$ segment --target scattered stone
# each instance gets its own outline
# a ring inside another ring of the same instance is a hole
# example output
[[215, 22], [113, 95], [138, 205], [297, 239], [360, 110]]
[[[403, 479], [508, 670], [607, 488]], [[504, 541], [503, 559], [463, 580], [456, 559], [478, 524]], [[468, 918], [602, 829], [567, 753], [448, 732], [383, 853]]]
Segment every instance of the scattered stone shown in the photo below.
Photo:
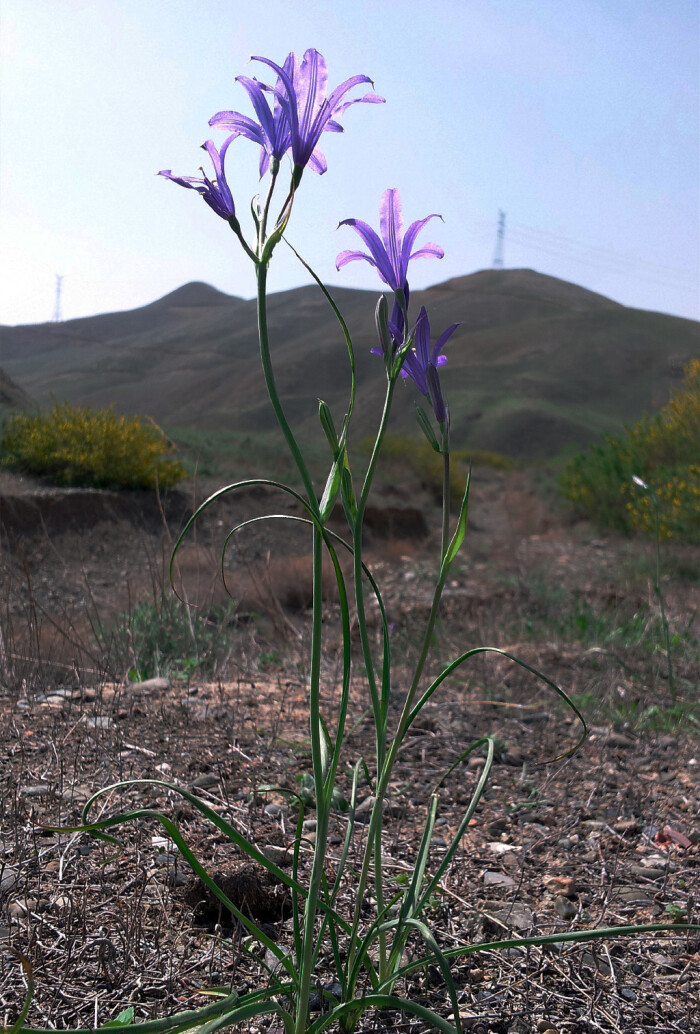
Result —
[[274, 864], [280, 867], [291, 865], [293, 861], [293, 855], [287, 848], [276, 845], [263, 845], [260, 849], [267, 859]]
[[218, 776], [214, 773], [208, 772], [210, 773], [204, 773], [194, 779], [192, 783], [193, 788], [198, 789], [206, 789], [219, 784], [220, 780]]
[[635, 819], [620, 819], [615, 821], [612, 828], [618, 833], [623, 835], [636, 833], [641, 830], [641, 824]]
[[106, 729], [108, 728], [113, 724], [112, 719], [108, 716], [103, 716], [99, 715], [97, 716], [84, 716], [84, 720], [87, 726], [95, 730]]
[[614, 732], [611, 732], [608, 736], [606, 742], [607, 746], [619, 749], [634, 749], [637, 745], [636, 741], [622, 734]]
[[658, 746], [663, 749], [677, 748], [678, 744], [678, 740], [675, 736], [669, 735], [664, 735], [659, 738], [658, 742]]
[[70, 907], [72, 904], [72, 899], [66, 894], [59, 894], [51, 899], [51, 905], [60, 910]]
[[171, 687], [171, 681], [166, 678], [156, 677], [136, 683], [129, 683], [127, 688], [133, 693], [142, 693], [147, 694], [162, 691], [168, 691]]
[[565, 896], [559, 895], [555, 901], [555, 910], [559, 918], [565, 921], [572, 920], [578, 914], [578, 909], [576, 905]]
[[369, 824], [371, 811], [374, 804], [375, 798], [372, 796], [368, 796], [356, 805], [354, 812], [354, 818], [356, 823], [363, 824]]
[[577, 892], [573, 878], [568, 876], [561, 876], [551, 875], [545, 877], [543, 882], [546, 889], [552, 894], [556, 896], [573, 897]]
[[19, 881], [19, 874], [16, 869], [3, 864], [0, 868], [0, 896], [7, 894], [16, 886]]
[[581, 957], [581, 963], [583, 966], [596, 971], [608, 979], [612, 972], [609, 963], [601, 956], [597, 956], [588, 951], [584, 951]]
[[483, 875], [483, 881], [485, 886], [489, 886], [505, 888], [512, 888], [516, 886], [516, 881], [506, 874], [494, 871], [486, 871]]
[[500, 842], [490, 842], [487, 844], [488, 850], [497, 855], [503, 855], [511, 852], [520, 851], [521, 847], [512, 844]]
[[33, 785], [21, 787], [19, 791], [19, 796], [22, 798], [40, 798], [50, 796], [52, 793], [52, 787], [47, 784], [36, 784], [38, 785]]
[[39, 900], [32, 898], [26, 898], [24, 899], [18, 899], [8, 904], [8, 913], [11, 918], [23, 918], [33, 912], [39, 911]]
[[641, 888], [630, 885], [625, 886], [614, 887], [611, 893], [611, 899], [616, 902], [622, 902], [638, 904], [647, 904], [650, 900], [649, 895]]
[[501, 930], [506, 929], [513, 929], [524, 932], [528, 931], [532, 928], [534, 919], [532, 910], [526, 905], [520, 902], [515, 902], [512, 906], [489, 913], [488, 917], [495, 922]]
[[162, 851], [155, 855], [154, 861], [155, 865], [159, 867], [174, 866], [178, 861], [178, 857], [174, 854], [166, 851]]
[[287, 814], [288, 810], [286, 805], [272, 802], [266, 805], [264, 809], [265, 814], [273, 818], [278, 818]]

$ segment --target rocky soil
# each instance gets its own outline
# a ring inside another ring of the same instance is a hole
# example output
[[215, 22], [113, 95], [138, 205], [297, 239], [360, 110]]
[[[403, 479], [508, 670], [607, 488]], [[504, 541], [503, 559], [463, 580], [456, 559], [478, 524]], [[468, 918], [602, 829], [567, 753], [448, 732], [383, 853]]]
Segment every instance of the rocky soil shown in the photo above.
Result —
[[[194, 496], [173, 496], [159, 507], [145, 498], [48, 491], [35, 483], [3, 475], [0, 484], [1, 555], [0, 750], [0, 1023], [11, 1026], [24, 1000], [27, 980], [16, 951], [30, 961], [36, 988], [27, 1023], [42, 1028], [93, 1027], [133, 1005], [135, 1022], [204, 1004], [208, 987], [251, 989], [264, 980], [259, 952], [208, 897], [162, 826], [151, 817], [121, 827], [122, 852], [65, 828], [78, 822], [82, 805], [95, 790], [121, 780], [157, 779], [185, 788], [243, 833], [282, 868], [291, 864], [297, 819], [284, 794], [258, 792], [263, 785], [297, 788], [309, 767], [307, 678], [309, 545], [303, 529], [278, 521], [244, 530], [225, 567], [237, 603], [212, 670], [177, 668], [144, 683], [127, 679], [133, 660], [128, 639], [106, 654], [98, 633], [167, 589], [166, 557]], [[413, 727], [397, 764], [386, 821], [386, 872], [397, 881], [412, 868], [432, 789], [469, 743], [484, 734], [496, 737], [496, 761], [486, 791], [426, 916], [443, 949], [517, 936], [641, 923], [698, 921], [700, 886], [700, 741], [690, 705], [683, 723], [671, 721], [667, 660], [660, 647], [649, 545], [604, 536], [563, 516], [539, 476], [476, 470], [468, 547], [446, 591], [433, 658], [433, 671], [473, 644], [497, 645], [543, 672], [575, 698], [589, 722], [589, 736], [575, 756], [555, 762], [579, 737], [579, 722], [544, 683], [501, 655], [484, 655], [445, 682]], [[700, 934], [672, 933], [474, 953], [454, 963], [463, 1028], [481, 1034], [700, 1031]], [[367, 539], [367, 557], [384, 592], [397, 668], [392, 692], [395, 715], [430, 598], [438, 515], [418, 485], [381, 489]], [[281, 888], [206, 822], [192, 803], [164, 785], [138, 785], [121, 795], [112, 790], [94, 806], [99, 814], [142, 805], [173, 816], [197, 856], [233, 899], [283, 945], [290, 938], [290, 902]], [[205, 521], [181, 552], [175, 578], [182, 594], [211, 613], [228, 600], [217, 578], [217, 548], [230, 525], [265, 512], [300, 514], [260, 489], [226, 503]], [[664, 587], [671, 627], [677, 639], [673, 676], [682, 703], [697, 699], [700, 649], [691, 616], [699, 601], [700, 549], [666, 549]], [[460, 822], [485, 761], [479, 751], [443, 783], [429, 864], [435, 870]], [[372, 757], [374, 737], [359, 669], [353, 681], [345, 758]], [[402, 990], [447, 1016], [452, 1008], [438, 969], [417, 971]], [[390, 1013], [365, 1016], [361, 1031], [428, 1031], [423, 1021]], [[324, 656], [324, 698], [331, 720], [338, 700], [339, 658], [331, 643]], [[340, 810], [333, 819], [328, 865], [331, 871], [349, 818]], [[303, 875], [314, 835], [314, 812], [309, 808], [299, 856]], [[335, 977], [331, 955], [319, 959], [318, 986], [332, 987]], [[355, 816], [360, 831], [371, 791], [362, 785]], [[337, 609], [329, 578], [326, 620], [330, 628]], [[348, 876], [340, 904], [351, 908], [354, 881]], [[349, 795], [348, 770], [342, 767], [338, 790]], [[249, 1030], [277, 1029], [255, 1021]]]

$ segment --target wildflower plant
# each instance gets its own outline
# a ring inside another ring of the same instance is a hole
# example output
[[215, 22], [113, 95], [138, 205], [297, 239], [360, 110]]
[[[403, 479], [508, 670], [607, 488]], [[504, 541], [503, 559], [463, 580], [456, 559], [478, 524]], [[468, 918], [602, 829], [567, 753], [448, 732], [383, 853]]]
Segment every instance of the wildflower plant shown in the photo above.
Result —
[[[410, 310], [409, 270], [414, 259], [443, 256], [441, 247], [431, 243], [418, 245], [417, 238], [434, 213], [412, 223], [404, 234], [398, 190], [386, 190], [380, 202], [380, 234], [358, 219], [342, 220], [360, 235], [368, 251], [344, 251], [337, 257], [338, 268], [359, 259], [375, 267], [390, 296], [381, 295], [376, 306], [377, 352], [383, 360], [387, 391], [363, 479], [354, 479], [347, 444], [355, 400], [355, 365], [352, 341], [342, 314], [317, 275], [304, 263], [337, 318], [347, 351], [351, 379], [347, 410], [340, 420], [322, 400], [318, 417], [330, 451], [329, 471], [323, 489], [318, 492], [278, 395], [267, 318], [267, 273], [277, 247], [283, 241], [306, 168], [323, 174], [327, 162], [317, 147], [323, 132], [340, 132], [339, 118], [354, 102], [382, 103], [374, 92], [347, 101], [347, 94], [370, 79], [358, 74], [328, 93], [326, 64], [319, 52], [309, 49], [300, 62], [293, 53], [280, 66], [265, 58], [255, 58], [275, 74], [273, 83], [240, 77], [257, 117], [222, 111], [209, 124], [230, 134], [221, 149], [206, 143], [217, 179], [163, 176], [199, 193], [216, 214], [227, 220], [256, 270], [260, 355], [271, 404], [298, 473], [297, 487], [262, 478], [224, 486], [197, 509], [177, 541], [173, 555], [201, 513], [229, 493], [262, 484], [295, 500], [305, 515], [284, 518], [307, 524], [312, 540], [313, 594], [308, 693], [311, 772], [301, 789], [275, 787], [299, 804], [292, 874], [279, 868], [221, 814], [183, 787], [154, 780], [120, 783], [97, 792], [84, 806], [81, 829], [116, 845], [113, 829], [140, 816], [158, 820], [194, 871], [266, 954], [267, 981], [259, 989], [240, 994], [234, 991], [200, 1009], [128, 1026], [130, 1031], [159, 1034], [196, 1028], [203, 1034], [226, 1028], [242, 1029], [249, 1020], [264, 1016], [284, 1034], [315, 1034], [332, 1029], [351, 1034], [367, 1010], [394, 1010], [409, 1014], [447, 1034], [460, 1034], [462, 1027], [450, 961], [482, 950], [635, 934], [641, 927], [600, 928], [442, 949], [427, 920], [442, 878], [453, 860], [488, 781], [494, 757], [495, 741], [486, 735], [466, 746], [435, 786], [427, 804], [427, 817], [411, 872], [402, 883], [386, 877], [383, 868], [383, 815], [395, 765], [408, 731], [447, 677], [478, 656], [491, 651], [521, 666], [565, 700], [581, 722], [581, 737], [561, 757], [570, 755], [585, 738], [585, 721], [564, 692], [543, 674], [498, 647], [474, 646], [449, 663], [432, 680], [425, 675], [443, 589], [466, 535], [470, 478], [456, 513], [451, 511], [449, 407], [439, 379], [447, 361], [442, 351], [456, 326], [442, 330], [433, 345], [428, 314], [423, 308], [414, 319]], [[426, 628], [418, 635], [418, 659], [410, 679], [394, 674], [391, 638], [380, 586], [363, 558], [362, 533], [364, 514], [387, 427], [396, 384], [407, 375], [429, 401], [432, 412], [418, 408], [418, 421], [430, 448], [441, 457], [443, 471], [442, 534], [434, 592]], [[285, 946], [225, 896], [168, 815], [142, 807], [92, 819], [106, 795], [135, 786], [157, 786], [185, 799], [245, 855], [268, 870], [289, 889], [293, 901], [291, 945]], [[374, 756], [353, 761], [344, 839], [337, 858], [329, 856], [329, 823], [339, 799], [337, 785], [344, 753], [352, 672], [363, 679], [374, 726]], [[437, 817], [440, 788], [476, 751], [485, 753], [485, 762], [467, 808], [435, 871], [429, 871], [429, 851]], [[266, 184], [260, 200], [252, 205], [253, 235], [245, 237], [226, 183], [224, 162], [231, 159], [231, 143], [239, 136], [260, 146], [259, 170]], [[439, 967], [450, 1001], [448, 1017], [401, 993], [405, 977], [430, 965]], [[322, 653], [325, 634], [342, 641], [343, 673], [334, 710], [322, 710]], [[337, 629], [323, 619], [323, 551], [330, 560], [337, 584], [340, 616]], [[300, 851], [305, 800], [315, 802], [316, 832], [308, 874]], [[355, 811], [362, 782], [368, 783], [372, 802], [368, 824], [356, 821]], [[378, 644], [371, 638], [367, 622], [368, 596], [377, 604], [381, 628]], [[330, 531], [329, 516], [338, 503], [346, 517], [346, 536]], [[321, 958], [332, 960], [333, 982], [323, 984]], [[404, 954], [409, 938], [423, 942], [409, 962]], [[319, 994], [325, 1009], [310, 1015], [311, 992]], [[292, 157], [288, 180], [278, 194], [284, 159]], [[359, 659], [351, 629], [351, 606], [359, 629]], [[341, 890], [352, 889], [352, 911], [345, 911]], [[353, 561], [347, 580], [339, 558], [345, 552]], [[656, 924], [644, 930], [681, 929], [683, 924]], [[26, 1006], [12, 1033], [24, 1029]], [[398, 717], [392, 717], [390, 701], [399, 701]], [[227, 542], [249, 521], [230, 530]]]

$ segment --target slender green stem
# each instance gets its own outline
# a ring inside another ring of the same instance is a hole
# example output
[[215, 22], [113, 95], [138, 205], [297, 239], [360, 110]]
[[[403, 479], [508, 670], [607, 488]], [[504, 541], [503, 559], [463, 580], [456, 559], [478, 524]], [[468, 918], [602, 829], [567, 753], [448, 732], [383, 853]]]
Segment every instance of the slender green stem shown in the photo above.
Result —
[[357, 512], [353, 527], [354, 584], [358, 623], [363, 657], [368, 679], [371, 702], [375, 720], [377, 761], [379, 772], [386, 749], [386, 725], [383, 713], [382, 701], [378, 692], [374, 666], [367, 628], [364, 599], [364, 589], [362, 565], [362, 534], [364, 513], [388, 422], [396, 380], [393, 376], [388, 381], [381, 420], [357, 505]]
[[450, 480], [450, 464], [449, 441], [449, 434], [444, 434], [442, 440], [443, 470], [442, 509], [441, 564], [444, 560], [449, 544], [451, 491]]
[[[373, 854], [375, 854], [375, 880], [376, 884], [377, 858], [381, 859], [381, 833], [383, 805], [394, 764], [410, 721], [411, 710], [429, 652], [442, 593], [447, 575], [447, 569], [443, 563], [435, 591], [419, 657], [413, 679], [404, 703], [396, 732], [383, 765], [378, 766], [376, 798], [370, 819], [365, 850], [357, 888], [357, 897], [352, 925], [353, 932], [348, 953], [348, 972], [352, 971], [358, 946], [357, 941], [357, 930], [359, 925], [361, 904], [368, 878]], [[443, 542], [442, 555], [443, 561], [449, 542], [449, 456], [443, 468]], [[384, 970], [386, 962], [380, 952], [380, 974]], [[381, 868], [378, 875], [381, 881]], [[392, 398], [388, 392], [389, 403]], [[380, 846], [377, 852], [377, 842]]]
[[306, 1027], [314, 959], [314, 932], [319, 895], [322, 886], [329, 817], [329, 802], [325, 790], [325, 779], [327, 760], [320, 711], [320, 680], [323, 603], [322, 598], [322, 576], [323, 540], [319, 530], [314, 524], [313, 535], [313, 606], [309, 696], [310, 716], [310, 733], [312, 764], [316, 802], [316, 835], [308, 893], [305, 905], [302, 950], [299, 971], [299, 986], [297, 998], [295, 1034], [302, 1034]]
[[[353, 528], [354, 582], [358, 624], [362, 650], [374, 716], [377, 768], [377, 773], [381, 772], [386, 753], [387, 721], [385, 702], [388, 698], [389, 686], [383, 686], [381, 697], [378, 692], [365, 614], [362, 562], [362, 535], [364, 512], [387, 427], [396, 379], [389, 376], [381, 420], [358, 502], [357, 513]], [[369, 855], [374, 854], [376, 908], [378, 913], [382, 912], [384, 896], [381, 855], [382, 825], [378, 821], [373, 829], [372, 840], [368, 838], [366, 851]], [[386, 933], [382, 931], [379, 936], [379, 968], [381, 979], [385, 974], [387, 955]], [[353, 929], [358, 929], [364, 886], [356, 901]]]
[[258, 254], [261, 256], [267, 233], [267, 224], [270, 206], [276, 183], [277, 177], [279, 170], [279, 159], [271, 158], [270, 171], [271, 175], [270, 182], [260, 221], [258, 237]]
[[259, 262], [256, 267], [258, 287], [257, 303], [258, 309], [258, 328], [262, 366], [270, 399], [277, 419], [300, 475], [312, 510], [318, 515], [318, 503], [313, 484], [303, 457], [285, 416], [277, 391], [270, 353], [267, 320], [267, 298], [266, 294], [267, 274], [267, 263]]

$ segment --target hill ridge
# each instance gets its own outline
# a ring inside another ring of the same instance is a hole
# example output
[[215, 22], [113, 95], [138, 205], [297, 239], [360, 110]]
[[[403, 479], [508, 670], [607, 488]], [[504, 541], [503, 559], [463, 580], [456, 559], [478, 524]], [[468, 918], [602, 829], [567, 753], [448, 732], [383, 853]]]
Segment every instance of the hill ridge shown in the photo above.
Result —
[[[528, 269], [482, 270], [413, 293], [410, 311], [428, 308], [434, 338], [452, 322], [461, 324], [446, 349], [450, 361], [441, 374], [449, 401], [455, 446], [486, 448], [527, 457], [554, 455], [564, 446], [580, 447], [601, 433], [615, 431], [666, 400], [670, 388], [681, 380], [683, 363], [700, 352], [700, 323], [630, 308], [579, 286]], [[8, 375], [44, 405], [51, 396], [94, 406], [114, 403], [118, 410], [151, 415], [175, 434], [177, 428], [267, 434], [271, 427], [269, 404], [257, 357], [256, 303], [194, 281], [141, 308], [53, 324], [0, 328], [0, 362]], [[268, 319], [277, 386], [290, 421], [303, 438], [317, 435], [318, 397], [324, 398], [341, 420], [346, 408], [349, 379], [344, 341], [328, 302], [313, 284], [269, 296]], [[381, 361], [369, 353], [375, 343], [374, 306], [379, 292], [330, 286], [352, 333], [356, 356], [358, 393], [353, 434], [361, 436], [375, 429], [385, 382]], [[397, 392], [392, 428], [403, 433], [415, 433], [413, 410], [418, 394], [412, 387]]]

